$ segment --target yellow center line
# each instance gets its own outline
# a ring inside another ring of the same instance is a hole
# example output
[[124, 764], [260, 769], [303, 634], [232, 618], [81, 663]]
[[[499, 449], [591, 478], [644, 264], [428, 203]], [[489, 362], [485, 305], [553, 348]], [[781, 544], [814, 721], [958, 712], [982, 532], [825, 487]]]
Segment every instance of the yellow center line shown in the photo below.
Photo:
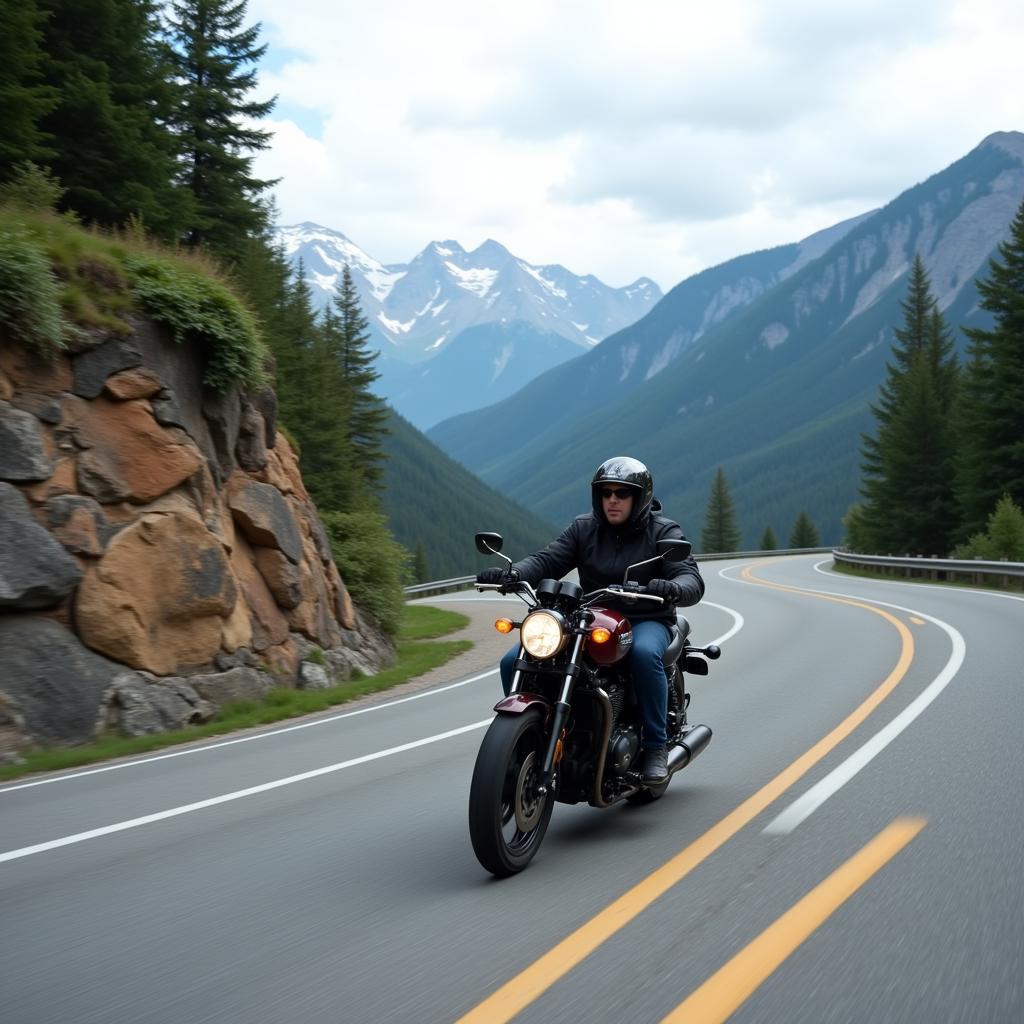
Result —
[[902, 641], [900, 656], [893, 670], [873, 693], [822, 739], [700, 837], [585, 923], [458, 1020], [455, 1024], [505, 1024], [712, 854], [792, 786], [863, 722], [902, 680], [913, 658], [914, 642], [907, 626], [884, 610], [853, 599], [811, 592], [767, 582], [748, 575], [748, 568], [742, 574], [752, 583], [861, 608], [885, 618], [897, 629]]
[[925, 620], [915, 616], [911, 616], [910, 621], [915, 625], [926, 625]]
[[663, 1020], [660, 1024], [719, 1024], [727, 1019], [812, 933], [912, 840], [926, 825], [925, 819], [908, 818], [896, 820], [832, 874], [807, 894], [700, 986]]

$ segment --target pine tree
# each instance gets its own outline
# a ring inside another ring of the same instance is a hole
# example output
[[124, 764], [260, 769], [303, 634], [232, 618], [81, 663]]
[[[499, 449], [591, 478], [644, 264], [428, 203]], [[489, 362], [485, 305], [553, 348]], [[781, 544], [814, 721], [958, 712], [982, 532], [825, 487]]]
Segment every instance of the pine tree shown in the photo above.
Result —
[[767, 551], [776, 550], [778, 547], [778, 543], [772, 527], [770, 525], [766, 527], [759, 543], [760, 550]]
[[325, 321], [326, 332], [335, 350], [347, 391], [347, 428], [356, 467], [370, 490], [379, 492], [382, 480], [383, 440], [387, 433], [388, 412], [385, 403], [371, 391], [371, 386], [380, 377], [374, 366], [378, 354], [369, 349], [368, 322], [362, 312], [354, 282], [348, 265], [343, 268], [341, 285], [334, 297], [332, 310]]
[[252, 121], [268, 116], [276, 100], [258, 102], [247, 98], [257, 84], [256, 66], [267, 46], [258, 44], [260, 24], [242, 28], [248, 0], [174, 0], [168, 20], [171, 35], [172, 57], [178, 91], [172, 123], [178, 136], [181, 156], [179, 179], [194, 199], [194, 210], [183, 237], [191, 247], [206, 246], [231, 261], [236, 258], [248, 235], [261, 232], [269, 220], [264, 194], [275, 182], [252, 177], [253, 152], [268, 148], [271, 133], [251, 126]]
[[989, 261], [988, 276], [978, 282], [982, 308], [994, 315], [992, 330], [967, 329], [970, 345], [959, 424], [964, 443], [958, 463], [957, 490], [962, 512], [962, 532], [969, 535], [981, 529], [1004, 492], [1019, 506], [1024, 506], [1024, 203], [1011, 224], [1009, 238], [997, 248], [998, 255]]
[[801, 510], [790, 534], [789, 541], [789, 548], [796, 549], [815, 548], [820, 546], [820, 535], [816, 526], [805, 511]]
[[106, 225], [123, 225], [134, 215], [159, 236], [173, 238], [187, 210], [188, 199], [173, 187], [175, 140], [165, 123], [172, 95], [155, 3], [150, 0], [35, 0], [44, 16], [41, 47], [46, 56], [41, 68], [55, 104], [38, 122], [52, 152], [47, 164], [66, 189], [61, 205], [86, 221]]
[[953, 417], [958, 387], [959, 371], [950, 334], [932, 296], [923, 262], [918, 254], [911, 272], [907, 299], [902, 302], [904, 325], [896, 329], [891, 361], [876, 404], [871, 407], [879, 428], [876, 437], [863, 435], [862, 492], [866, 500], [857, 515], [858, 537], [869, 549], [944, 555], [949, 549], [956, 523], [955, 503], [951, 483], [954, 471], [955, 440]]
[[740, 531], [737, 525], [734, 505], [723, 469], [719, 466], [712, 484], [706, 509], [701, 536], [702, 551], [707, 553], [738, 551], [740, 542]]
[[44, 84], [42, 67], [44, 54], [41, 49], [43, 14], [35, 0], [0, 0], [0, 80], [0, 181], [8, 181], [16, 167], [30, 161], [41, 163], [52, 154], [38, 122], [56, 105], [56, 95]]
[[419, 583], [430, 582], [430, 571], [423, 543], [421, 538], [417, 537], [415, 548], [413, 563], [413, 571], [415, 582]]

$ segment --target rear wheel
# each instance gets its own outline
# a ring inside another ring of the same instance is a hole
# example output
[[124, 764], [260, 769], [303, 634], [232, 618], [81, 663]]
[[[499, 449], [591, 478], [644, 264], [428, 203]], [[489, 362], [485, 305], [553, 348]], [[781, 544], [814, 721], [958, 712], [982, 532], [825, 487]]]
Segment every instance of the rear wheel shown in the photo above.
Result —
[[475, 854], [483, 867], [498, 877], [506, 877], [520, 871], [528, 865], [538, 850], [547, 828], [553, 808], [554, 799], [552, 790], [542, 795], [537, 792], [546, 748], [542, 711], [536, 707], [518, 715], [500, 715], [494, 719], [485, 736], [478, 754], [471, 784], [469, 811], [470, 836]]

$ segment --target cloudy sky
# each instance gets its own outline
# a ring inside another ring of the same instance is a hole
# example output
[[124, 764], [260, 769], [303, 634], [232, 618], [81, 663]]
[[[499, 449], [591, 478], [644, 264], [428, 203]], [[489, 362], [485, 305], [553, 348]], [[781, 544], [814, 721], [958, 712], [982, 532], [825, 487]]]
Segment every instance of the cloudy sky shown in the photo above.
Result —
[[282, 224], [311, 220], [339, 230], [383, 262], [407, 262], [431, 240], [454, 238], [470, 249], [492, 236], [532, 263], [558, 263], [621, 287], [646, 274], [666, 289], [700, 269], [751, 250], [788, 242], [880, 204], [958, 159], [995, 130], [1024, 130], [1024, 93], [1020, 73], [1024, 42], [1024, 5], [1018, 0], [792, 0], [636, 0], [632, 3], [572, 0], [494, 4], [459, 0], [249, 0], [248, 20], [261, 22], [269, 49], [261, 71], [261, 93], [279, 96], [271, 122], [275, 142], [256, 164], [262, 176], [284, 178], [276, 192]]

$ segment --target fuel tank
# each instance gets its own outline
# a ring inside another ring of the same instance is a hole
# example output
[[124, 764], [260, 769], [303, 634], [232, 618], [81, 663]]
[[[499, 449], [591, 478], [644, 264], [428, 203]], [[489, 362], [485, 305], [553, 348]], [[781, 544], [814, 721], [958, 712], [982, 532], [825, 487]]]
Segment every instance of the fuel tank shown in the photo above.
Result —
[[[614, 664], [628, 655], [632, 647], [633, 641], [632, 628], [627, 618], [615, 611], [594, 606], [591, 610], [594, 616], [589, 626], [589, 631], [585, 644], [585, 652], [590, 659], [597, 664], [604, 665]], [[596, 629], [606, 629], [611, 636], [605, 643], [596, 643], [593, 634]]]

